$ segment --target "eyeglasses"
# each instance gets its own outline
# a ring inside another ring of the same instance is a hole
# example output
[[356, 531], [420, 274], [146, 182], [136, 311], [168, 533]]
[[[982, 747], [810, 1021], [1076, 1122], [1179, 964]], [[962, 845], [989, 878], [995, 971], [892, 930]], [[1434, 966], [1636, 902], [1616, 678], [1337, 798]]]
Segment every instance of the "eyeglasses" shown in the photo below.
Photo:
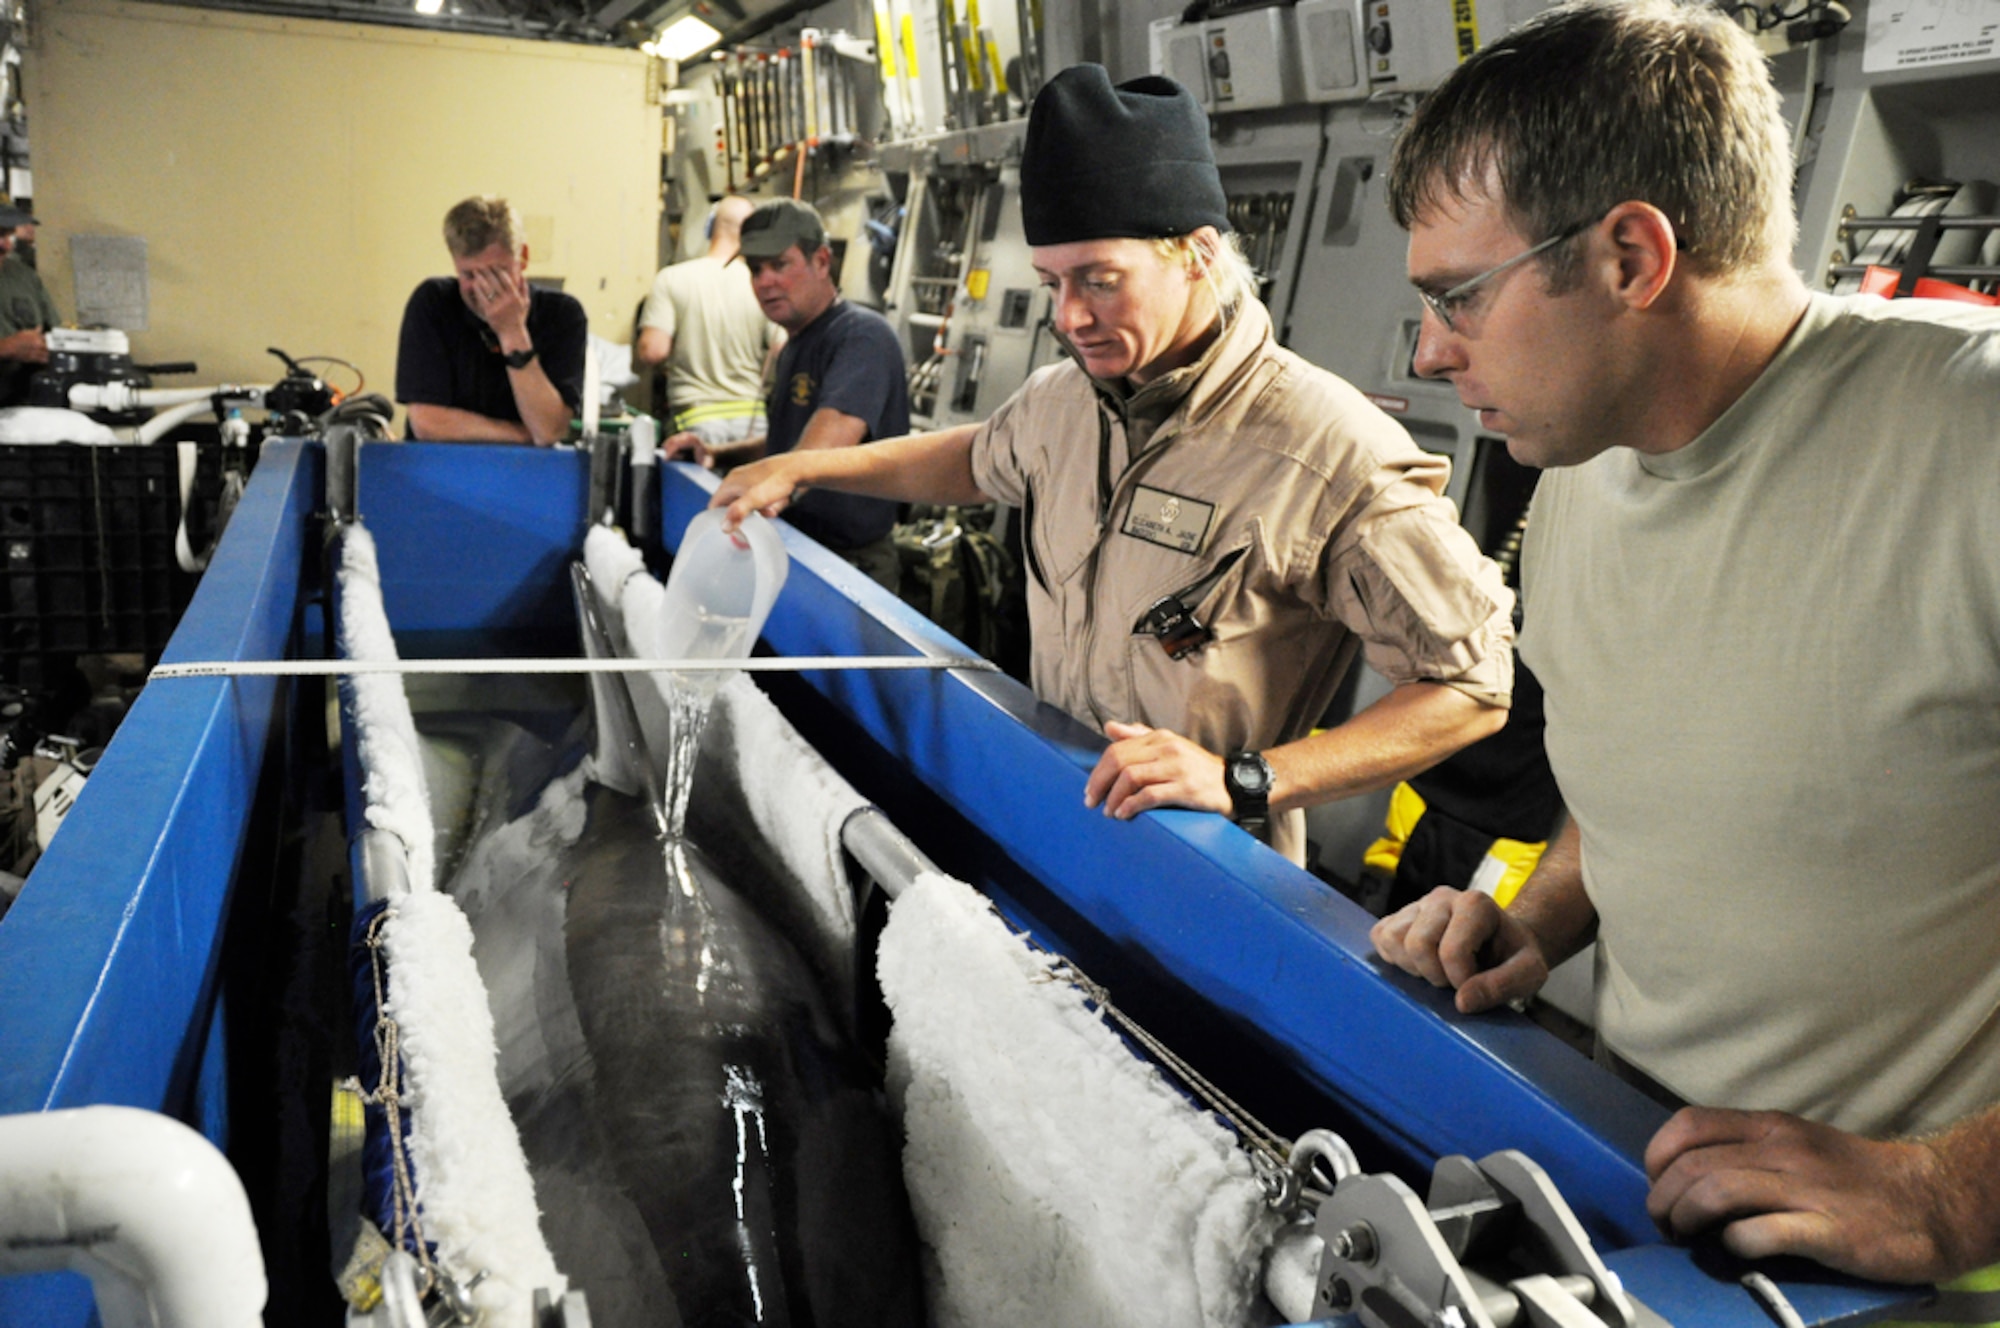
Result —
[[1511, 269], [1532, 259], [1581, 233], [1596, 223], [1594, 219], [1576, 224], [1534, 245], [1525, 251], [1440, 293], [1420, 286], [1416, 292], [1447, 331], [1458, 332], [1454, 319], [1477, 289]]

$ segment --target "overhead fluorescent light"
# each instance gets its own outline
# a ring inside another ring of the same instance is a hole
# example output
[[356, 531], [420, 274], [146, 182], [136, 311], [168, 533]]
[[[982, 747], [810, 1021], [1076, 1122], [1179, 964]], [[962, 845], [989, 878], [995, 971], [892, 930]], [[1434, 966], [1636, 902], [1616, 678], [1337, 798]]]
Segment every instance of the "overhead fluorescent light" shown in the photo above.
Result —
[[717, 43], [722, 35], [718, 30], [695, 15], [689, 14], [667, 26], [655, 40], [654, 44], [662, 57], [679, 62], [684, 62]]
[[444, 0], [415, 0], [414, 8], [417, 13], [427, 15], [438, 15], [442, 10]]

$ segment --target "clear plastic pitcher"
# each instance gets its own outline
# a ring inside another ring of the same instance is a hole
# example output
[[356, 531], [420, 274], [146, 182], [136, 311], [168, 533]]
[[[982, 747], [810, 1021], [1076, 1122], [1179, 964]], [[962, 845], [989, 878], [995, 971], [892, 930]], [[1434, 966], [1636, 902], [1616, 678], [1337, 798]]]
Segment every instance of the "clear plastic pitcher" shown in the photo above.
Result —
[[691, 519], [667, 579], [660, 647], [661, 658], [690, 659], [747, 658], [787, 576], [789, 562], [780, 536], [767, 519], [753, 513], [735, 533], [722, 530], [722, 511], [710, 508]]

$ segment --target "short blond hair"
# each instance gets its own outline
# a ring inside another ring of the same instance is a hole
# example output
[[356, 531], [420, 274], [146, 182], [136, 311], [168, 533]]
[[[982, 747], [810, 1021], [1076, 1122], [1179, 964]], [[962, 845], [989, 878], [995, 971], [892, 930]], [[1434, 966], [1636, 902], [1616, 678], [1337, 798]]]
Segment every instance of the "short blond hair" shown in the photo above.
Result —
[[518, 251], [526, 241], [520, 214], [504, 198], [488, 195], [468, 197], [452, 207], [444, 218], [443, 233], [447, 248], [454, 258], [463, 258], [478, 254], [496, 244], [503, 244], [511, 251]]
[[1217, 233], [1214, 243], [1204, 243], [1198, 230], [1190, 234], [1157, 239], [1150, 242], [1162, 259], [1172, 265], [1185, 267], [1205, 280], [1224, 318], [1232, 318], [1244, 305], [1245, 301], [1259, 298], [1260, 276], [1242, 250], [1240, 236], [1235, 232]]

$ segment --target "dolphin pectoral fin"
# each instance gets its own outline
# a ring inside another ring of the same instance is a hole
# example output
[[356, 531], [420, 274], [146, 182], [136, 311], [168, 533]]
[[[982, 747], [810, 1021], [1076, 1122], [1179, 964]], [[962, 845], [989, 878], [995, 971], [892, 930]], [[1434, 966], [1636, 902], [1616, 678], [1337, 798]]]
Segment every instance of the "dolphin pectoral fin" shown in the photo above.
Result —
[[[663, 805], [655, 765], [647, 747], [629, 689], [630, 674], [597, 674], [589, 676], [595, 734], [595, 773], [600, 783], [627, 795], [644, 795], [655, 805]], [[619, 652], [603, 613], [587, 565], [580, 559], [571, 563], [572, 598], [585, 657], [595, 659], [616, 657]]]

